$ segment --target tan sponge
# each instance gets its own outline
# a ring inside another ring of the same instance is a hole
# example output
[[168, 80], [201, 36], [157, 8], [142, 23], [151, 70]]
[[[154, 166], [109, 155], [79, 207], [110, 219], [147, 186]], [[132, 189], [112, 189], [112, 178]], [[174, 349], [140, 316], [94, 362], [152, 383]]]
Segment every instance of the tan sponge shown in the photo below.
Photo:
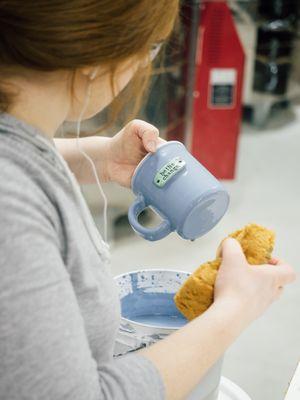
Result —
[[[174, 298], [175, 303], [180, 312], [189, 320], [193, 319], [206, 311], [213, 301], [214, 285], [216, 278], [217, 272], [221, 263], [222, 259], [218, 256], [214, 261], [210, 261], [200, 266], [185, 282], [176, 294]], [[275, 237], [274, 232], [256, 224], [250, 224], [228, 236], [239, 241], [249, 264], [256, 265], [268, 263], [270, 261], [272, 252], [274, 247]]]

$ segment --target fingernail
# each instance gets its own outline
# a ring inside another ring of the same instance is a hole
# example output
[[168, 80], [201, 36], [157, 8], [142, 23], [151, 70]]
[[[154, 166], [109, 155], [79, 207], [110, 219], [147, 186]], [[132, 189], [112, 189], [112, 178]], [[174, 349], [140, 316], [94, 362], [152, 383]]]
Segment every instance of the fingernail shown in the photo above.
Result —
[[156, 151], [157, 145], [156, 147], [156, 142], [154, 141], [149, 141], [147, 145], [149, 151], [154, 152]]

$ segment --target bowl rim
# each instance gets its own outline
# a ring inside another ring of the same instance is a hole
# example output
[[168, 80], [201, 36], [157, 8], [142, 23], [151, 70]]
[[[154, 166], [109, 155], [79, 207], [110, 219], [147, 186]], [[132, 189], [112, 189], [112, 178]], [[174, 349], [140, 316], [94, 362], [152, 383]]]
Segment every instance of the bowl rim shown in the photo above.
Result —
[[192, 274], [192, 272], [180, 270], [167, 269], [155, 268], [147, 268], [139, 270], [134, 270], [127, 272], [123, 273], [113, 276], [113, 279], [116, 280], [122, 277], [123, 276], [135, 273], [146, 272], [153, 272], [151, 271], [160, 272], [171, 272], [178, 273], [187, 274], [188, 276]]

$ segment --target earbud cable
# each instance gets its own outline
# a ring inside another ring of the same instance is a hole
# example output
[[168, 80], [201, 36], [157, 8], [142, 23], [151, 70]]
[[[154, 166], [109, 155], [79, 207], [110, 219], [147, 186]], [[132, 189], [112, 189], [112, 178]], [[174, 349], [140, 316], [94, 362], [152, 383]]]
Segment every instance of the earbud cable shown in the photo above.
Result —
[[107, 209], [108, 203], [107, 198], [102, 187], [95, 164], [91, 157], [81, 148], [80, 143], [80, 135], [81, 125], [82, 119], [86, 110], [88, 106], [91, 94], [91, 83], [89, 82], [83, 107], [79, 116], [77, 123], [76, 142], [77, 148], [80, 154], [88, 161], [91, 166], [96, 182], [98, 188], [104, 204], [103, 209], [104, 232], [104, 240], [107, 244]]

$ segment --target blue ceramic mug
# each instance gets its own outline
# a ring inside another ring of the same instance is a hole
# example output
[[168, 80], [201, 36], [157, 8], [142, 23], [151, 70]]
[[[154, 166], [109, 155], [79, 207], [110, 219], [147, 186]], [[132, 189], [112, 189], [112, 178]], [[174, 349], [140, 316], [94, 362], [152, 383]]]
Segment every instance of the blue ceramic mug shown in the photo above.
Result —
[[[140, 235], [148, 240], [155, 241], [167, 236], [170, 232], [175, 231], [183, 238], [193, 240], [203, 235], [212, 229], [224, 215], [228, 207], [229, 201], [228, 194], [217, 179], [211, 174], [190, 154], [182, 143], [175, 141], [171, 141], [160, 145], [155, 153], [150, 153], [138, 164], [131, 181], [131, 187], [137, 198], [129, 208], [128, 217], [132, 228]], [[138, 216], [147, 207], [153, 209], [162, 219], [161, 223], [153, 228], [146, 228], [139, 223]]]

